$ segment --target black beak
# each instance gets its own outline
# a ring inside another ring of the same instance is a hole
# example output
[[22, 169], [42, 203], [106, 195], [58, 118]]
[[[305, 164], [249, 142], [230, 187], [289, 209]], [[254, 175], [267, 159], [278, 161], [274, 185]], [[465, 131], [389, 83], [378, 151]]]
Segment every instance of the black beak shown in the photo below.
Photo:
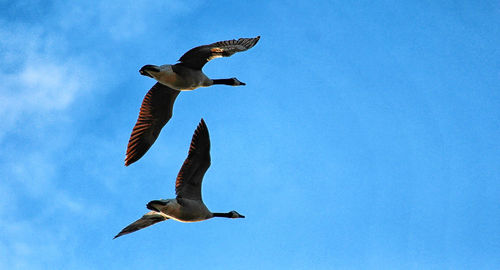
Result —
[[161, 71], [160, 70], [157, 66], [151, 65], [144, 65], [139, 71], [141, 75], [146, 76], [153, 78], [148, 71], [157, 72]]
[[239, 218], [240, 216], [240, 218], [244, 218], [246, 217], [240, 214]]

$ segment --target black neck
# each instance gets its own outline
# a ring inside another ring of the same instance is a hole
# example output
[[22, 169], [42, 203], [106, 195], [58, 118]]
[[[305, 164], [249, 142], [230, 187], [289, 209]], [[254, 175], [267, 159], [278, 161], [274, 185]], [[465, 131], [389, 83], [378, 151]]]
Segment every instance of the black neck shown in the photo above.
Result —
[[236, 82], [232, 79], [213, 79], [213, 84], [219, 84], [230, 85], [234, 85], [235, 83]]
[[226, 213], [213, 213], [213, 216], [216, 217], [223, 217], [230, 218], [232, 217], [232, 213], [230, 212]]

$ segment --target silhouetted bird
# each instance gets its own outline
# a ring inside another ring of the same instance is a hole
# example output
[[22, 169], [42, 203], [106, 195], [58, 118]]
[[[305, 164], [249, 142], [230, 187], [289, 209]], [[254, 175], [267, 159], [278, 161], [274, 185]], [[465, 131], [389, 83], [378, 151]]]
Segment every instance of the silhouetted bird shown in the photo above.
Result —
[[163, 65], [159, 66], [151, 65], [145, 65], [139, 70], [140, 74], [153, 78], [158, 81], [149, 91], [143, 100], [138, 119], [134, 127], [128, 144], [125, 161], [126, 167], [138, 160], [146, 153], [157, 138], [164, 125], [168, 122], [172, 115], [174, 101], [180, 92], [186, 90], [193, 90], [200, 87], [205, 87], [217, 84], [222, 84], [234, 86], [246, 85], [235, 78], [223, 79], [210, 79], [202, 71], [203, 66], [209, 61], [215, 58], [224, 57], [229, 57], [235, 53], [247, 50], [253, 47], [259, 41], [260, 35], [255, 38], [241, 38], [237, 40], [222, 41], [207, 45], [200, 46], [192, 49], [187, 52], [178, 60], [181, 62], [174, 65]]
[[113, 238], [115, 238], [144, 228], [154, 224], [168, 219], [172, 219], [183, 222], [193, 222], [206, 220], [215, 217], [238, 218], [246, 217], [235, 211], [231, 211], [226, 213], [214, 213], [210, 212], [203, 202], [201, 192], [202, 181], [205, 173], [211, 164], [210, 151], [210, 142], [208, 130], [203, 118], [199, 124], [193, 135], [189, 150], [188, 155], [182, 166], [175, 183], [176, 199], [170, 199], [155, 200], [148, 203], [147, 208], [152, 211], [147, 213], [139, 219], [126, 227]]

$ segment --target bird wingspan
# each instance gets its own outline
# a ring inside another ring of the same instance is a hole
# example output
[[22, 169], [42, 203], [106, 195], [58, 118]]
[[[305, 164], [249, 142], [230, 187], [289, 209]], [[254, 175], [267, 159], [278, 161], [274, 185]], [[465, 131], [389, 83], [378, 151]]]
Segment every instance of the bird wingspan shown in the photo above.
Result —
[[127, 148], [125, 163], [126, 167], [138, 160], [146, 153], [157, 138], [162, 128], [171, 119], [174, 102], [180, 92], [160, 83], [156, 83], [148, 92], [144, 98], [140, 110], [138, 119], [132, 131]]
[[168, 219], [168, 217], [164, 214], [160, 212], [152, 211], [150, 211], [137, 220], [120, 231], [114, 238], [114, 239], [123, 235], [128, 234], [160, 222]]
[[178, 198], [183, 198], [197, 200], [202, 200], [201, 189], [202, 181], [205, 173], [209, 167], [211, 162], [210, 153], [210, 140], [207, 126], [202, 118], [193, 135], [189, 149], [188, 156], [184, 162], [178, 174], [176, 181], [176, 193]]
[[258, 36], [254, 38], [241, 38], [237, 40], [229, 40], [216, 42], [208, 45], [199, 46], [192, 49], [185, 53], [179, 60], [184, 65], [193, 69], [197, 69], [201, 70], [206, 63], [211, 60], [215, 58], [224, 57], [228, 57], [232, 55], [237, 52], [245, 51], [253, 47], [259, 40], [261, 36]]

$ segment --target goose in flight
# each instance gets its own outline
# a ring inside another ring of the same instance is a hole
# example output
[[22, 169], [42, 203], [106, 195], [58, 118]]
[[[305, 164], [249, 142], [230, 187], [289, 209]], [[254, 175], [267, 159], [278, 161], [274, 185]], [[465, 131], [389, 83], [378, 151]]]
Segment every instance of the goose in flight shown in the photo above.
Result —
[[168, 199], [154, 200], [148, 203], [147, 207], [150, 211], [118, 233], [114, 238], [131, 233], [167, 219], [172, 219], [183, 222], [193, 222], [206, 220], [215, 217], [238, 218], [246, 218], [234, 210], [226, 213], [211, 213], [202, 201], [201, 190], [202, 181], [205, 173], [209, 167], [211, 162], [210, 153], [210, 141], [207, 126], [202, 118], [193, 135], [188, 154], [178, 174], [175, 185], [176, 199]]
[[253, 38], [241, 38], [237, 40], [230, 40], [217, 42], [207, 45], [199, 46], [192, 49], [187, 52], [179, 59], [179, 63], [172, 65], [167, 64], [159, 66], [153, 65], [145, 65], [139, 70], [140, 74], [155, 79], [157, 82], [148, 92], [144, 98], [141, 106], [138, 119], [132, 131], [128, 144], [126, 153], [125, 164], [127, 166], [139, 160], [149, 149], [159, 135], [161, 130], [172, 116], [173, 106], [174, 102], [180, 91], [193, 90], [200, 87], [206, 87], [217, 84], [221, 84], [235, 86], [246, 85], [244, 83], [235, 78], [223, 79], [210, 79], [202, 71], [203, 66], [210, 60], [221, 57], [228, 57], [238, 52], [245, 51], [253, 47], [259, 41], [260, 36]]

